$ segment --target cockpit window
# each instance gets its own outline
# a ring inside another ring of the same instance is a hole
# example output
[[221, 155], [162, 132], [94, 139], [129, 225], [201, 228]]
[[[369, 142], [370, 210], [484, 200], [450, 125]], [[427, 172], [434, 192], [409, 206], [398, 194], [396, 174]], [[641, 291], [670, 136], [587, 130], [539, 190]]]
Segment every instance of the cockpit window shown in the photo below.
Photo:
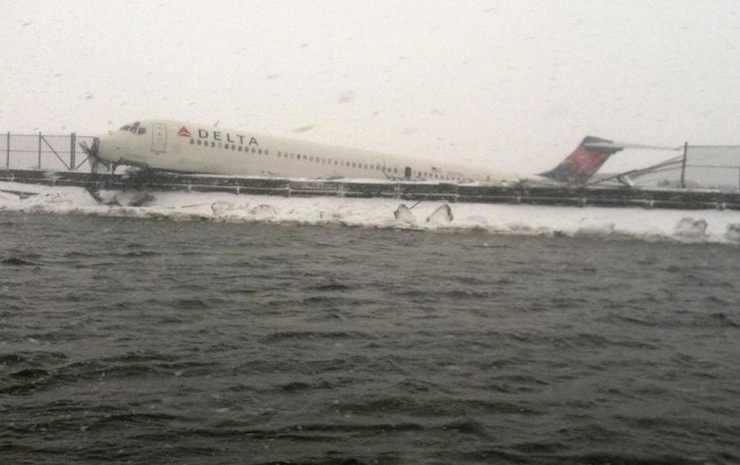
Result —
[[135, 123], [125, 125], [120, 128], [120, 131], [127, 131], [132, 133], [133, 134], [137, 135], [141, 135], [146, 133], [146, 128], [142, 127], [140, 127], [140, 121], [133, 122]]

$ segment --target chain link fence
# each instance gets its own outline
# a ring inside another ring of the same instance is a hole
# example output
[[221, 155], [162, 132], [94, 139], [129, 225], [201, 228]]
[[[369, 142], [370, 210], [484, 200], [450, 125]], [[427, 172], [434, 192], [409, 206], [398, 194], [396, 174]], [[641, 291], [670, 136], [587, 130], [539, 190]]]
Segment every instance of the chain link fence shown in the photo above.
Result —
[[740, 146], [726, 146], [690, 145], [686, 144], [684, 155], [681, 180], [682, 187], [700, 187], [724, 189], [740, 189]]
[[91, 171], [91, 166], [86, 153], [80, 148], [79, 143], [84, 142], [92, 146], [93, 136], [79, 136], [74, 133], [64, 135], [34, 134], [18, 134], [4, 133], [0, 139], [0, 157], [2, 157], [2, 167], [9, 169], [30, 169], [64, 171]]
[[[727, 190], [740, 190], [740, 146], [726, 146], [692, 145], [686, 144], [683, 156], [665, 164], [660, 164], [646, 170], [641, 175], [644, 179], [657, 178], [652, 184], [679, 187], [702, 188], [711, 188]], [[7, 169], [34, 169], [52, 171], [80, 171], [88, 172], [92, 169], [87, 155], [78, 145], [83, 142], [92, 145], [93, 136], [79, 136], [74, 133], [64, 135], [30, 134], [18, 134], [4, 133], [0, 141], [0, 156], [4, 158], [2, 166]]]

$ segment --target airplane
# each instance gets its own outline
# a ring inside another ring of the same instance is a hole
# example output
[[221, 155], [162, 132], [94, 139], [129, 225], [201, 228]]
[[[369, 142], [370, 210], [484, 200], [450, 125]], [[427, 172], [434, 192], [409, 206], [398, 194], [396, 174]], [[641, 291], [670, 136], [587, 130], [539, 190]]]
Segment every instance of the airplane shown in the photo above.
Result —
[[80, 144], [91, 160], [94, 171], [99, 163], [107, 166], [130, 165], [146, 170], [190, 174], [250, 177], [308, 178], [319, 179], [366, 179], [451, 182], [516, 183], [530, 181], [573, 185], [585, 185], [611, 155], [634, 145], [617, 143], [588, 135], [571, 154], [552, 170], [524, 178], [516, 175], [500, 172], [490, 167], [464, 163], [434, 161], [335, 146], [171, 120], [141, 120], [124, 125], [120, 129], [95, 138], [91, 147]]

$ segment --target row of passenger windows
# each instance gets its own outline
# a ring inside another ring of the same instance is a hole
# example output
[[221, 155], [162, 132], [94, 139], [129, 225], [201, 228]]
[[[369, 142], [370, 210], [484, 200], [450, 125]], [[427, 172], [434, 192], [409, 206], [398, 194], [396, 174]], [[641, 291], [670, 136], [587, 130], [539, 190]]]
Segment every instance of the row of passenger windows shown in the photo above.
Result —
[[[391, 168], [387, 168], [379, 164], [352, 162], [323, 157], [314, 156], [303, 154], [290, 153], [278, 151], [276, 157], [294, 160], [301, 160], [338, 166], [343, 166], [361, 169], [378, 171], [396, 174], [403, 174], [397, 167]], [[239, 145], [210, 141], [205, 141], [190, 139], [190, 144], [235, 151], [249, 153], [269, 155], [269, 150], [255, 147], [244, 147]], [[419, 177], [432, 179], [449, 180], [462, 180], [462, 178], [453, 176], [427, 172], [413, 171], [413, 175]]]
[[[190, 143], [191, 145], [195, 144], [201, 146], [216, 148], [223, 148], [227, 150], [231, 149], [232, 150], [246, 153], [250, 151], [249, 147], [238, 146], [234, 144], [223, 144], [219, 141], [218, 143], [211, 141], [212, 142], [190, 139]], [[263, 152], [262, 148], [252, 147], [251, 150], [252, 153], [265, 154], [265, 155], [270, 154], [266, 148]]]

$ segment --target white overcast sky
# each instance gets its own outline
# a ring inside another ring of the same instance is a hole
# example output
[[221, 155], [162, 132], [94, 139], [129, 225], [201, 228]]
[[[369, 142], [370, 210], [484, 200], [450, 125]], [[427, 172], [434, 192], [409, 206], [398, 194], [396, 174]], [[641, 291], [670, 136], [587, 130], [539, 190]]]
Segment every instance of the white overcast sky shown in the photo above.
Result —
[[[740, 144], [740, 2], [733, 0], [314, 0], [46, 1], [0, 0], [0, 131], [97, 134], [141, 118], [173, 118], [240, 129], [394, 153], [491, 163], [508, 170], [535, 172], [552, 167], [587, 134], [628, 142], [677, 146], [686, 141], [699, 144]], [[623, 163], [639, 166], [645, 151], [626, 151], [618, 155]]]

